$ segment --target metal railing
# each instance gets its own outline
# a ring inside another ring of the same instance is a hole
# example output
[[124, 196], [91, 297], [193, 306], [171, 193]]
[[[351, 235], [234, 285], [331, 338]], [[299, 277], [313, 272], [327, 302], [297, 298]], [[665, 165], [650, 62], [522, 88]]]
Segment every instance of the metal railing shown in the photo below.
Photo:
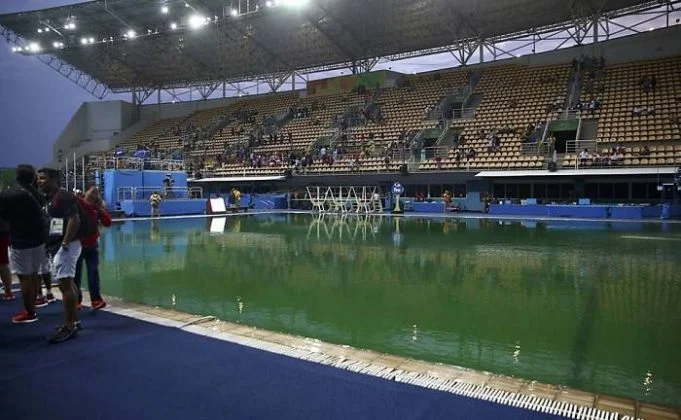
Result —
[[183, 160], [141, 158], [127, 157], [112, 157], [98, 156], [90, 160], [89, 164], [96, 169], [104, 170], [105, 169], [110, 169], [157, 170], [180, 171], [185, 170], [185, 161]]
[[579, 153], [585, 149], [590, 153], [591, 153], [597, 150], [598, 140], [571, 140], [566, 142], [566, 153], [570, 154]]
[[166, 187], [160, 186], [158, 187], [121, 187], [117, 189], [117, 198], [119, 202], [126, 200], [139, 201], [148, 201], [153, 193], [159, 193], [165, 201], [175, 200], [202, 199], [203, 197], [203, 189], [200, 187]]

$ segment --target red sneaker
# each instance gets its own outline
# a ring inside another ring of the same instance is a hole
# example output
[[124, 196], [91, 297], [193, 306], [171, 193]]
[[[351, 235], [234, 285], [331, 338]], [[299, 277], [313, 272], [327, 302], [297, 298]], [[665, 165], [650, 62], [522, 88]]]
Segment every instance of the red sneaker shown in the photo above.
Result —
[[37, 315], [35, 313], [31, 314], [30, 314], [25, 310], [12, 317], [12, 323], [18, 324], [21, 323], [31, 323], [37, 321], [38, 319]]
[[95, 300], [91, 302], [91, 308], [93, 311], [102, 309], [106, 307], [107, 305], [108, 304], [104, 301], [102, 300]]
[[38, 298], [37, 296], [35, 303], [35, 307], [38, 308], [44, 307], [48, 305], [48, 303], [47, 299], [43, 296], [39, 296]]
[[52, 303], [56, 301], [56, 300], [55, 296], [51, 293], [47, 293], [46, 296], [45, 296], [48, 303]]
[[10, 301], [15, 300], [15, 297], [13, 293], [11, 292], [7, 293], [5, 293], [2, 298], [3, 301]]

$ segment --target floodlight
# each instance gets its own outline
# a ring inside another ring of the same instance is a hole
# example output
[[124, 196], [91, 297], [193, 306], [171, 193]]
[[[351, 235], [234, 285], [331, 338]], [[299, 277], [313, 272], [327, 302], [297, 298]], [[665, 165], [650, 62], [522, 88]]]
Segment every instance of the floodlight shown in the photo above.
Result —
[[42, 28], [38, 28], [37, 31], [38, 33], [42, 33], [43, 32]]
[[230, 15], [231, 14], [232, 16], [236, 16], [238, 15], [238, 11], [235, 9], [231, 9]]
[[91, 36], [88, 40], [88, 42], [92, 44], [93, 43], [95, 42], [95, 39], [92, 37]]
[[37, 43], [34, 42], [29, 44], [29, 50], [33, 52], [37, 52], [41, 51], [41, 46]]
[[171, 30], [173, 30], [177, 29], [177, 24], [174, 22], [173, 21], [170, 25]]
[[20, 49], [16, 47], [12, 47], [12, 52], [16, 52], [20, 50]]
[[184, 6], [185, 4], [185, 8], [189, 8], [190, 7], [188, 3], [185, 2]]
[[301, 7], [307, 4], [308, 0], [280, 0], [281, 3], [286, 6], [299, 7]]
[[86, 45], [88, 42], [87, 38], [81, 38], [80, 40], [81, 44]]
[[44, 28], [45, 33], [46, 32], [50, 32], [50, 28], [49, 27], [45, 27], [47, 28]]
[[53, 47], [55, 48], [59, 48], [59, 42], [55, 41], [54, 43], [53, 41]]
[[128, 30], [126, 34], [129, 39], [131, 39], [135, 38], [137, 34], [136, 33], [134, 30], [130, 29], [131, 30]]
[[266, 6], [268, 7], [272, 7], [273, 5], [272, 1], [268, 0], [267, 2], [266, 0]]
[[205, 17], [200, 15], [192, 15], [189, 19], [189, 26], [193, 29], [198, 29], [205, 25], [206, 21]]
[[169, 9], [168, 6], [164, 5], [165, 6], [162, 6], [161, 11], [164, 15], [165, 14], [169, 13]]

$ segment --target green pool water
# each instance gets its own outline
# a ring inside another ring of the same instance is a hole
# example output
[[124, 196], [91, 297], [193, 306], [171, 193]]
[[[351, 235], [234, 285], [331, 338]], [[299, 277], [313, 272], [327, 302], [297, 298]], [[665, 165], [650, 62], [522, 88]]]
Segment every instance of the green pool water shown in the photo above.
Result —
[[505, 222], [481, 219], [436, 220], [296, 215], [263, 215], [210, 219], [185, 219], [123, 223], [102, 234], [102, 292], [128, 300], [181, 310], [268, 329], [424, 360], [445, 363], [668, 405], [681, 406], [681, 225], [578, 222]]

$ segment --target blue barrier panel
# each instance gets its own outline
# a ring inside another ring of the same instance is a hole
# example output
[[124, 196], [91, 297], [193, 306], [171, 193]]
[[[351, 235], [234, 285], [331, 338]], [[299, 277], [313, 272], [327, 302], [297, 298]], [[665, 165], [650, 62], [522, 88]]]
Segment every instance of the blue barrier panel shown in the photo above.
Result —
[[547, 206], [541, 205], [528, 205], [504, 204], [490, 204], [489, 209], [489, 214], [498, 215], [534, 216], [547, 216]]
[[614, 206], [610, 208], [610, 214], [612, 219], [641, 219], [644, 217], [643, 214], [644, 206]]
[[[160, 207], [160, 214], [163, 216], [204, 214], [206, 207], [207, 199], [179, 200], [166, 200], [161, 202]], [[121, 207], [127, 216], [147, 217], [151, 215], [151, 206], [149, 202], [145, 201], [139, 201], [125, 200], [121, 203]]]
[[661, 216], [661, 206], [657, 205], [653, 205], [655, 206], [648, 206], [643, 209], [642, 213], [644, 218], [660, 218]]
[[425, 202], [421, 202], [411, 201], [411, 207], [414, 212], [427, 213], [444, 213], [446, 207], [444, 201]]
[[608, 218], [608, 214], [609, 206], [596, 206], [592, 205], [590, 206], [584, 205], [580, 206], [568, 205], [547, 205], [547, 215], [553, 217], [564, 217], [587, 218]]

